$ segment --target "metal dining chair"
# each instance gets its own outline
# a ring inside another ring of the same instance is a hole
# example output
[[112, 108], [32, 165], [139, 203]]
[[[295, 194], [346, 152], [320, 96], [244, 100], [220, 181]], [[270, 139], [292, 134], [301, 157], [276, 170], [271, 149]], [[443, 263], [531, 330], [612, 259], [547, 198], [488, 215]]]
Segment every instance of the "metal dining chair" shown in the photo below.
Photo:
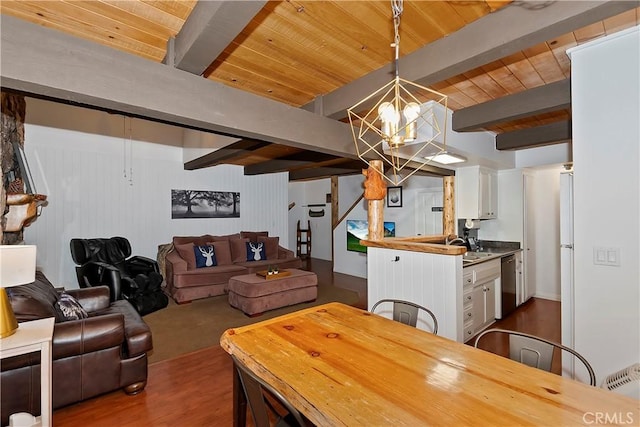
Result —
[[[256, 427], [303, 427], [307, 426], [305, 419], [300, 412], [289, 403], [286, 398], [263, 380], [256, 375], [234, 356], [232, 355], [233, 362], [238, 374]], [[269, 395], [276, 399], [289, 413], [281, 415], [271, 402]], [[272, 418], [276, 421], [271, 422]]]
[[373, 305], [370, 311], [371, 313], [375, 313], [378, 306], [384, 303], [393, 303], [393, 320], [397, 321], [410, 326], [416, 327], [419, 312], [423, 311], [431, 317], [432, 321], [432, 333], [437, 335], [438, 327], [438, 323], [435, 314], [430, 310], [418, 304], [408, 301], [396, 299], [381, 299]]
[[507, 334], [509, 341], [509, 358], [529, 366], [551, 372], [551, 367], [554, 351], [557, 349], [568, 352], [583, 363], [590, 377], [590, 385], [596, 386], [596, 377], [593, 369], [587, 360], [576, 351], [571, 348], [555, 342], [536, 336], [521, 332], [496, 328], [492, 328], [485, 331], [478, 335], [474, 344], [477, 349], [478, 345], [482, 338], [490, 334]]

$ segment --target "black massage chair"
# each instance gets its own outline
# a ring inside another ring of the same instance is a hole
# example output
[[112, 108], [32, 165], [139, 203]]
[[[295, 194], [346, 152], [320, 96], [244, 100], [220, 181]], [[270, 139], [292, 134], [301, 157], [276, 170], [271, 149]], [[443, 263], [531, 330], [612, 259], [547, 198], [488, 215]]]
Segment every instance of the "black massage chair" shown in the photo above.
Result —
[[147, 257], [139, 256], [130, 257], [131, 253], [131, 247], [129, 241], [122, 237], [111, 237], [113, 238], [71, 239], [70, 248], [72, 257], [77, 266], [76, 271], [80, 288], [84, 288], [102, 285], [109, 285], [111, 301], [123, 299], [130, 302], [140, 315], [145, 315], [167, 306], [168, 298], [161, 288], [163, 280], [156, 261]]

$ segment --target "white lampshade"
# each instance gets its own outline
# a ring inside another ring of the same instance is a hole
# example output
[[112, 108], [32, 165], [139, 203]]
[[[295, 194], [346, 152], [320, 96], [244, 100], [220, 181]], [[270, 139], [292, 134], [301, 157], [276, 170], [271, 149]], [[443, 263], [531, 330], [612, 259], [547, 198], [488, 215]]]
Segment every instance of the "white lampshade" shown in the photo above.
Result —
[[36, 260], [36, 245], [0, 245], [0, 287], [10, 287], [30, 283], [35, 280]]
[[32, 245], [0, 245], [0, 338], [5, 338], [15, 333], [19, 326], [6, 292], [4, 288], [26, 284], [34, 282], [35, 278], [36, 254], [36, 246]]

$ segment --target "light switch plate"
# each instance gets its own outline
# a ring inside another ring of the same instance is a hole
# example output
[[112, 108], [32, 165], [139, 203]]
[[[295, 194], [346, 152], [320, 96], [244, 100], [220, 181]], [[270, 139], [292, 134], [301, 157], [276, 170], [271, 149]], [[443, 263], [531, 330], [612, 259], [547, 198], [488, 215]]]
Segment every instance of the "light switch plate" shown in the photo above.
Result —
[[620, 265], [619, 258], [619, 248], [607, 248], [607, 265], [613, 265], [618, 266]]
[[616, 266], [620, 266], [620, 248], [612, 247], [594, 247], [593, 250], [594, 265]]

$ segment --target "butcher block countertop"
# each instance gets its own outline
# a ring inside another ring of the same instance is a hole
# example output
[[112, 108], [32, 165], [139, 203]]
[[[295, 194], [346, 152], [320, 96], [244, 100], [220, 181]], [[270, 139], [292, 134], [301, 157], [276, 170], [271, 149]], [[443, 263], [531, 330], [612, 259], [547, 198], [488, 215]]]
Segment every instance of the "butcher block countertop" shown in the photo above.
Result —
[[464, 246], [453, 246], [445, 245], [444, 243], [447, 236], [443, 235], [432, 235], [430, 236], [419, 236], [399, 237], [385, 238], [379, 241], [367, 240], [361, 240], [360, 244], [369, 247], [404, 250], [409, 251], [429, 253], [444, 255], [463, 255], [468, 249]]

